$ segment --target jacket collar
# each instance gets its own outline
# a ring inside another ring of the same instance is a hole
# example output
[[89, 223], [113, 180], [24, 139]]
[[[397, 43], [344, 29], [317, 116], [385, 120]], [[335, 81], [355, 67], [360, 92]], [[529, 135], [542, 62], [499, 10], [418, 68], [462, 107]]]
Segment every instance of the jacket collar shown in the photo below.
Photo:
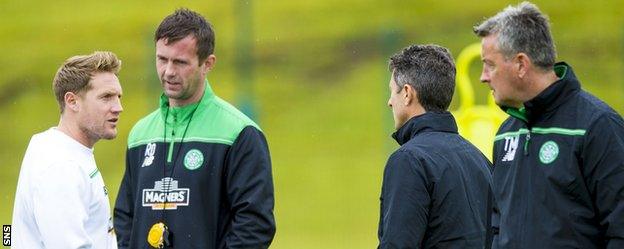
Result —
[[421, 115], [415, 116], [410, 119], [391, 136], [400, 144], [401, 146], [420, 133], [427, 132], [439, 132], [458, 133], [458, 129], [455, 120], [451, 114], [445, 111], [446, 112], [427, 112]]
[[559, 62], [554, 65], [554, 70], [559, 79], [544, 90], [534, 98], [524, 103], [524, 107], [520, 109], [502, 106], [501, 108], [510, 115], [525, 122], [526, 123], [531, 124], [544, 114], [550, 113], [566, 101], [580, 90], [580, 84], [575, 75], [571, 67], [566, 62]]
[[191, 118], [191, 116], [195, 110], [206, 106], [213, 99], [215, 95], [210, 86], [209, 82], [207, 80], [204, 82], [205, 86], [204, 94], [198, 103], [193, 103], [185, 106], [177, 107], [170, 107], [168, 98], [165, 94], [161, 94], [159, 103], [161, 116], [164, 120], [167, 116], [167, 123], [174, 122], [174, 124], [178, 124], [187, 120]]

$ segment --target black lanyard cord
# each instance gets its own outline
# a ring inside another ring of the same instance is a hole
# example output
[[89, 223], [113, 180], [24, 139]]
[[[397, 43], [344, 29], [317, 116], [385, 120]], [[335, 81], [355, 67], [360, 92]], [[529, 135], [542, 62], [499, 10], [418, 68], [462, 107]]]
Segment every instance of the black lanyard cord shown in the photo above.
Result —
[[[173, 181], [172, 177], [174, 173], [176, 162], [181, 150], [182, 150], [183, 142], [189, 127], [194, 116], [195, 112], [199, 106], [199, 102], [191, 113], [190, 119], [188, 121], [181, 138], [180, 145], [174, 157], [173, 157], [171, 173], [169, 175], [169, 181]], [[165, 212], [169, 194], [172, 183], [165, 184], [164, 177], [166, 176], [167, 156], [163, 159], [163, 185], [166, 185], [166, 187], [161, 215], [161, 221], [165, 222], [164, 221], [166, 216]], [[168, 107], [167, 110], [164, 122], [164, 130], [163, 141], [165, 145], [167, 144], [166, 138], [167, 132], [166, 133], [167, 121], [170, 107]], [[173, 141], [172, 146], [175, 146], [175, 133], [173, 133], [172, 140]], [[164, 146], [165, 151], [164, 155], [168, 155], [167, 146]], [[175, 127], [173, 127], [171, 131], [175, 132]]]

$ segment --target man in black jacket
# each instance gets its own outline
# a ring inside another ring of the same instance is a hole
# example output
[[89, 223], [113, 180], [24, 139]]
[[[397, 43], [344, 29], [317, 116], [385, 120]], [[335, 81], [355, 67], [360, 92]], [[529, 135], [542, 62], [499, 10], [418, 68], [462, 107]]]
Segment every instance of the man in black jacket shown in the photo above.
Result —
[[493, 171], [494, 191], [498, 209], [493, 218], [493, 225], [500, 230], [494, 237], [493, 248], [624, 248], [624, 121], [614, 110], [592, 95], [582, 90], [571, 67], [563, 62], [555, 63], [556, 55], [547, 17], [533, 4], [525, 2], [517, 6], [509, 7], [475, 27], [475, 33], [482, 38], [482, 53], [483, 69], [481, 79], [492, 88], [496, 103], [511, 116], [501, 126], [495, 138], [493, 157], [494, 167]]
[[273, 186], [270, 157], [266, 139], [258, 125], [231, 105], [215, 95], [205, 77], [215, 64], [214, 45], [215, 37], [211, 25], [198, 13], [185, 9], [181, 9], [163, 19], [155, 33], [156, 66], [163, 91], [159, 108], [136, 123], [129, 135], [126, 156], [126, 169], [119, 191], [114, 211], [114, 224], [118, 239], [119, 248], [161, 248], [197, 248], [214, 249], [229, 248], [261, 249], [268, 248], [275, 234]]
[[393, 74], [389, 83], [390, 97], [388, 104], [391, 108], [394, 116], [396, 132], [392, 136], [402, 146], [389, 157], [384, 173], [381, 200], [381, 209], [379, 229], [379, 248], [483, 248], [488, 245], [486, 237], [490, 214], [489, 207], [491, 177], [490, 172], [490, 163], [478, 149], [460, 136], [457, 131], [457, 125], [452, 115], [446, 111], [451, 101], [455, 84], [455, 69], [453, 60], [447, 49], [433, 45], [415, 45], [405, 49], [391, 58], [389, 67]]

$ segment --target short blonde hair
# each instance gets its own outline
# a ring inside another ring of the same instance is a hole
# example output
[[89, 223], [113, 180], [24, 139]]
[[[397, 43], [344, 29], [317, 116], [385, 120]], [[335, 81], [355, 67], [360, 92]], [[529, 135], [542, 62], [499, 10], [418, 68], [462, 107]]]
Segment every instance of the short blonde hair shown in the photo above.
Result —
[[73, 56], [66, 60], [62, 66], [58, 70], [53, 81], [53, 89], [62, 114], [65, 108], [64, 97], [67, 92], [72, 92], [76, 94], [89, 90], [90, 86], [89, 82], [95, 73], [104, 72], [110, 72], [117, 75], [121, 67], [121, 62], [114, 53], [106, 51], [96, 51], [89, 55], [83, 55]]

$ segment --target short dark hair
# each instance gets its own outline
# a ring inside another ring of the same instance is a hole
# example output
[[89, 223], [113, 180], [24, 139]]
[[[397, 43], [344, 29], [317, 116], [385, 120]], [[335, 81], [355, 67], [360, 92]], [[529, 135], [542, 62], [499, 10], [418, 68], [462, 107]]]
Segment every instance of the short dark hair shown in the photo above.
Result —
[[215, 35], [211, 24], [201, 15], [189, 9], [182, 8], [177, 10], [169, 16], [165, 17], [158, 27], [155, 34], [155, 42], [161, 39], [166, 38], [166, 43], [170, 43], [178, 41], [192, 34], [196, 38], [197, 54], [200, 63], [210, 55], [214, 53], [215, 41]]
[[491, 35], [497, 35], [497, 45], [503, 55], [508, 59], [521, 52], [527, 54], [535, 65], [543, 69], [551, 69], [555, 63], [556, 57], [556, 50], [550, 30], [549, 20], [547, 16], [540, 12], [539, 8], [535, 5], [529, 2], [523, 2], [516, 6], [509, 6], [494, 16], [487, 19], [473, 29], [474, 33], [480, 37], [485, 37]]
[[427, 45], [413, 45], [406, 48], [391, 57], [389, 63], [389, 69], [393, 74], [394, 79], [397, 85], [402, 88], [407, 83], [415, 89], [419, 102], [426, 111], [439, 112], [446, 111], [450, 105], [454, 91], [455, 85], [455, 75], [456, 71], [453, 59], [448, 49], [436, 45], [431, 44]]

